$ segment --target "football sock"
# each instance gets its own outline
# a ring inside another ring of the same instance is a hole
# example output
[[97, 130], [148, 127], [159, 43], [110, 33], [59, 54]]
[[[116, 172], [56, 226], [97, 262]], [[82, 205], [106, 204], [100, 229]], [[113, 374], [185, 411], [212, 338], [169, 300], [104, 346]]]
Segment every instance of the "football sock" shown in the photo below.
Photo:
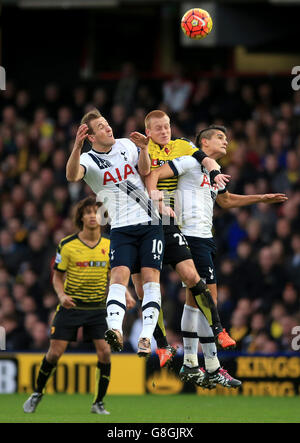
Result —
[[43, 393], [43, 391], [50, 376], [52, 376], [56, 369], [56, 364], [52, 364], [47, 361], [45, 356], [42, 361], [39, 371], [36, 384], [36, 388], [35, 391], [39, 393]]
[[203, 313], [207, 319], [213, 331], [215, 337], [221, 332], [223, 331], [223, 327], [222, 327], [218, 312], [217, 307], [214, 302], [210, 292], [206, 286], [203, 280], [200, 280], [193, 288], [189, 288], [193, 296], [198, 307]]
[[198, 334], [201, 345], [205, 363], [205, 367], [208, 372], [213, 372], [220, 367], [220, 363], [217, 354], [217, 350], [215, 342], [215, 338], [213, 334], [212, 330], [206, 318], [203, 313], [199, 309], [198, 314]]
[[109, 363], [105, 364], [98, 361], [95, 376], [96, 376], [95, 389], [95, 394], [93, 403], [100, 402], [98, 401], [103, 401], [103, 399], [107, 391], [108, 385], [109, 385], [111, 368], [111, 363]]
[[181, 322], [181, 329], [183, 338], [184, 350], [184, 360], [183, 365], [190, 367], [194, 367], [199, 365], [198, 360], [198, 349], [199, 339], [197, 334], [198, 324], [198, 316], [199, 310], [186, 304], [184, 306]]
[[107, 318], [106, 318], [109, 329], [118, 329], [122, 334], [122, 326], [124, 317], [126, 310], [126, 299], [125, 295], [126, 291], [126, 287], [124, 285], [116, 284], [112, 284], [109, 289], [106, 306], [107, 306]]
[[159, 315], [161, 303], [161, 299], [160, 284], [153, 282], [147, 282], [143, 286], [144, 295], [142, 305], [143, 327], [139, 338], [147, 338], [152, 339], [153, 333], [157, 323]]
[[159, 314], [158, 321], [154, 331], [153, 336], [157, 343], [157, 347], [160, 348], [166, 348], [168, 345], [164, 323], [163, 314], [162, 309], [160, 309]]

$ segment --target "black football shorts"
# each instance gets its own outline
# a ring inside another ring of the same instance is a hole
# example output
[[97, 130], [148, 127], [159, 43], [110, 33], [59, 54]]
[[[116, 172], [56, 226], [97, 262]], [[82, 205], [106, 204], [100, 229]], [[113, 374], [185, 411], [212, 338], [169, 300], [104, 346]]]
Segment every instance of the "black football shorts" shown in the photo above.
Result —
[[213, 284], [217, 283], [216, 272], [214, 261], [216, 253], [216, 246], [215, 242], [213, 238], [202, 238], [190, 236], [185, 236], [186, 239], [189, 245], [194, 262], [197, 270], [201, 278], [205, 279], [206, 284]]
[[67, 309], [60, 305], [59, 306], [52, 321], [50, 339], [53, 339], [69, 341], [76, 341], [79, 327], [83, 327], [83, 341], [89, 341], [95, 339], [104, 339], [104, 334], [107, 329], [106, 316], [106, 309], [94, 309], [90, 310], [84, 309]]
[[164, 253], [164, 238], [162, 224], [157, 225], [139, 224], [135, 225], [117, 228], [112, 229], [110, 233], [110, 260], [111, 268], [119, 266], [127, 266], [132, 272], [136, 263], [139, 263], [140, 267], [147, 267], [161, 270]]
[[[163, 265], [171, 265], [175, 269], [176, 265], [181, 262], [192, 258], [192, 256], [187, 242], [184, 236], [177, 225], [172, 224], [170, 225], [163, 225], [164, 239], [165, 245], [163, 261]], [[136, 261], [132, 269], [132, 274], [139, 273], [141, 266], [139, 261]]]

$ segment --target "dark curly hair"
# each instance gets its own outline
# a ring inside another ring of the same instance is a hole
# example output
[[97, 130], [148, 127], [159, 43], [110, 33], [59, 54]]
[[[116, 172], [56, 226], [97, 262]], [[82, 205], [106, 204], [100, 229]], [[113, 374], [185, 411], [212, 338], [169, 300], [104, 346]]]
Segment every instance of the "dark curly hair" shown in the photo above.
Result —
[[84, 212], [85, 208], [92, 206], [96, 206], [99, 208], [102, 204], [99, 202], [97, 202], [95, 197], [90, 196], [82, 200], [77, 204], [74, 215], [74, 222], [75, 226], [81, 230], [83, 229], [83, 224], [82, 219]]

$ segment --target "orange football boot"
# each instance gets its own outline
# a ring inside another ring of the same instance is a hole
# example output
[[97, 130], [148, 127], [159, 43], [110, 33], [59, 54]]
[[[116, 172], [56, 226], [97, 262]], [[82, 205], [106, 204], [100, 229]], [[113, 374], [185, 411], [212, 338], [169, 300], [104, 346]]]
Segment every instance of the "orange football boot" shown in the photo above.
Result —
[[171, 362], [177, 351], [177, 349], [176, 348], [169, 345], [167, 347], [163, 348], [157, 348], [156, 353], [158, 355], [160, 363], [160, 367], [162, 368], [166, 366], [169, 366]]
[[217, 339], [218, 344], [220, 345], [222, 349], [226, 350], [235, 348], [236, 347], [236, 343], [235, 340], [232, 339], [226, 331], [224, 328], [223, 331], [218, 334]]

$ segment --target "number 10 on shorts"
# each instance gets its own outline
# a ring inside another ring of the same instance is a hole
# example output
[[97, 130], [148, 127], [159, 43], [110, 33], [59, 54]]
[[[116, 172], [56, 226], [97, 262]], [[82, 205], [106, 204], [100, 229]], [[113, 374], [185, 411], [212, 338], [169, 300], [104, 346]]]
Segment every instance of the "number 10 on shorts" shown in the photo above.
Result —
[[160, 240], [154, 239], [152, 242], [152, 252], [154, 255], [154, 259], [160, 259], [160, 255], [162, 254], [163, 248], [163, 244], [162, 240]]

